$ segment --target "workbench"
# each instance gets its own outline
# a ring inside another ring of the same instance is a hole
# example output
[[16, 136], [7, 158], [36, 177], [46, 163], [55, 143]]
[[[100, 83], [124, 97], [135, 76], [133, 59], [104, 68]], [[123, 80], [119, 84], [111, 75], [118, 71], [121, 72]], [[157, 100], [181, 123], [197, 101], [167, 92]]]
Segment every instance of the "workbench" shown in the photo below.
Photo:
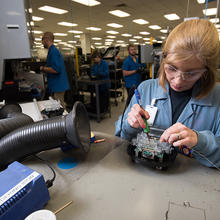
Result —
[[[54, 211], [61, 207], [72, 199], [72, 204], [57, 214], [57, 220], [71, 220], [75, 219], [86, 220], [112, 220], [116, 219], [125, 220], [160, 220], [165, 219], [186, 220], [220, 220], [220, 211], [219, 207], [220, 201], [220, 173], [216, 169], [204, 167], [195, 160], [179, 154], [173, 164], [165, 171], [155, 170], [141, 164], [136, 164], [132, 162], [126, 151], [128, 143], [119, 138], [102, 133], [96, 133], [97, 138], [105, 138], [105, 142], [91, 145], [91, 150], [84, 161], [82, 160], [78, 150], [74, 149], [63, 153], [59, 148], [40, 153], [39, 156], [50, 161], [55, 169], [57, 176], [53, 186], [49, 190], [51, 198], [45, 208]], [[22, 163], [43, 174], [45, 179], [51, 178], [52, 174], [48, 167], [44, 164], [36, 159], [30, 158]], [[66, 157], [70, 157], [78, 161], [78, 165], [71, 169], [61, 169], [56, 165], [61, 159]]]

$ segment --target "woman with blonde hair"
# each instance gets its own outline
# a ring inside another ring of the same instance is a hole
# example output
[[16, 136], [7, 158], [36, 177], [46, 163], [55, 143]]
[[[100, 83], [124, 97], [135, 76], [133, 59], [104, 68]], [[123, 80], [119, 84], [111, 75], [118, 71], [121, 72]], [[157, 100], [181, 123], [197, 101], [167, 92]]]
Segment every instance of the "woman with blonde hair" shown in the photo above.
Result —
[[[207, 20], [201, 19], [196, 19], [183, 22], [174, 28], [167, 38], [163, 48], [163, 57], [159, 71], [159, 78], [145, 81], [138, 87], [142, 103], [142, 106], [137, 104], [135, 97], [133, 97], [124, 115], [121, 128], [121, 116], [116, 125], [116, 134], [129, 141], [137, 135], [145, 125], [142, 117], [150, 118], [153, 127], [166, 129], [160, 138], [160, 142], [167, 142], [177, 147], [183, 145], [188, 147], [192, 153], [192, 156], [196, 158], [199, 162], [207, 166], [220, 166], [220, 85], [216, 85], [216, 75], [220, 49], [218, 33], [214, 25]], [[157, 112], [155, 116], [150, 114], [144, 109], [146, 105], [151, 105], [152, 99]]]

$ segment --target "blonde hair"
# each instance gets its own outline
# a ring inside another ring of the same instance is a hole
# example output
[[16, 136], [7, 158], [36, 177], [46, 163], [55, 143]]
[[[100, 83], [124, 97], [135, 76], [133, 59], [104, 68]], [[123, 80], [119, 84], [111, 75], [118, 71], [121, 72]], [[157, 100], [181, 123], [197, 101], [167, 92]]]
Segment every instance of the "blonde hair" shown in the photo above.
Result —
[[159, 71], [159, 82], [166, 92], [165, 83], [167, 82], [166, 75], [164, 71], [164, 63], [168, 62], [167, 55], [172, 54], [172, 56], [169, 56], [169, 62], [173, 61], [178, 62], [190, 60], [193, 57], [195, 57], [202, 62], [207, 69], [207, 71], [198, 81], [200, 89], [196, 95], [196, 98], [201, 98], [206, 96], [210, 93], [214, 86], [216, 81], [216, 77], [217, 67], [219, 55], [219, 38], [218, 33], [215, 27], [212, 23], [207, 20], [201, 19], [194, 20], [189, 20], [182, 23], [175, 27], [168, 37], [164, 45], [163, 50], [163, 59]]

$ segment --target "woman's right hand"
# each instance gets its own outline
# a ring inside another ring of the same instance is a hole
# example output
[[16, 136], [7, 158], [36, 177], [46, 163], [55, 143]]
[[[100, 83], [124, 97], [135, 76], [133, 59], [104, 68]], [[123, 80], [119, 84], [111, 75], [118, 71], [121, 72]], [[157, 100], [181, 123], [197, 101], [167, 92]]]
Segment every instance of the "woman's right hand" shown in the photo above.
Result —
[[149, 119], [150, 116], [149, 116], [148, 112], [143, 109], [140, 105], [136, 104], [134, 104], [131, 109], [131, 110], [128, 114], [128, 119], [127, 117], [128, 123], [129, 123], [131, 127], [135, 128], [139, 128], [140, 127], [145, 128], [145, 124], [143, 118], [141, 117], [146, 117], [144, 118]]

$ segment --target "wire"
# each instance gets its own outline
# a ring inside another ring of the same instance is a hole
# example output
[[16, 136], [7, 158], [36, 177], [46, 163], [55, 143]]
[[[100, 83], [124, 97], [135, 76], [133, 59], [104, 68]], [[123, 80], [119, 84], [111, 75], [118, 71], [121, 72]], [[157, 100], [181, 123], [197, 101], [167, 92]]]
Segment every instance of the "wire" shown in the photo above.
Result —
[[53, 186], [53, 182], [55, 181], [56, 175], [55, 171], [52, 167], [52, 166], [49, 161], [45, 160], [40, 157], [36, 155], [34, 155], [32, 156], [39, 160], [45, 163], [51, 170], [53, 174], [53, 178], [52, 179], [48, 179], [46, 182], [47, 188], [51, 188], [49, 187]]
[[220, 172], [220, 168], [218, 167], [212, 162], [204, 155], [197, 151], [193, 149], [194, 152], [198, 154], [205, 159], [212, 165]]

